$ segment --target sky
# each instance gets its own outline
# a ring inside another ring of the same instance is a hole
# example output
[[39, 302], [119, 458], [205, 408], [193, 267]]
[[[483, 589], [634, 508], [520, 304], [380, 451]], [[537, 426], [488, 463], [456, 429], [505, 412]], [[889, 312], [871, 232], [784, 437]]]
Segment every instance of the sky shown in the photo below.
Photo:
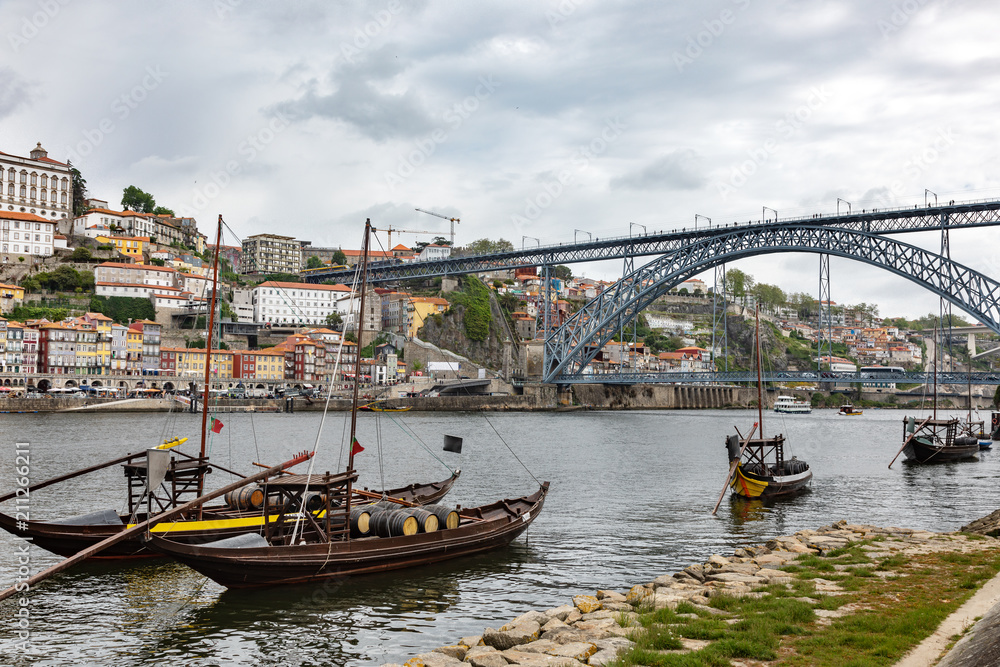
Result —
[[[392, 245], [450, 236], [449, 221], [418, 212], [416, 207], [457, 218], [455, 245], [502, 237], [517, 247], [678, 228], [759, 219], [766, 205], [782, 218], [841, 210], [921, 204], [928, 198], [963, 201], [1000, 198], [997, 146], [1000, 90], [1000, 13], [987, 1], [939, 0], [790, 0], [478, 2], [383, 1], [350, 3], [232, 0], [117, 2], [98, 0], [3, 0], [0, 5], [0, 151], [24, 156], [40, 141], [54, 160], [71, 160], [87, 181], [90, 194], [119, 208], [122, 189], [134, 184], [180, 214], [194, 216], [207, 234], [219, 213], [239, 236], [276, 232], [324, 246], [358, 248], [366, 217], [379, 229], [394, 228]], [[919, 316], [937, 310], [937, 297], [904, 279], [851, 260], [831, 260], [832, 299], [839, 303], [878, 302], [882, 316]], [[764, 282], [817, 295], [818, 255], [774, 254], [729, 264]], [[952, 232], [952, 259], [1000, 278], [1000, 251], [996, 229]], [[621, 262], [573, 265], [574, 274], [606, 279], [621, 277]], [[940, 248], [939, 236], [929, 233], [896, 238], [932, 249]]]

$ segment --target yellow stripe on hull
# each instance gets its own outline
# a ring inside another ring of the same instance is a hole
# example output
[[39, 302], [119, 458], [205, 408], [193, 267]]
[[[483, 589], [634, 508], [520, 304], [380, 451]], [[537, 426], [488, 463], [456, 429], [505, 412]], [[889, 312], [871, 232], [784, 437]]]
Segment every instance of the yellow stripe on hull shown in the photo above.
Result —
[[[182, 521], [156, 524], [150, 531], [156, 533], [189, 532], [235, 528], [256, 528], [264, 525], [264, 515], [258, 515], [249, 517], [195, 521]], [[269, 523], [277, 520], [277, 514], [273, 514], [268, 517]], [[136, 524], [128, 524], [126, 528], [131, 528]], [[286, 518], [295, 516], [286, 514]]]
[[741, 465], [738, 465], [734, 476], [731, 485], [735, 493], [746, 498], [757, 498], [761, 496], [768, 487], [768, 483], [749, 478], [742, 473]]

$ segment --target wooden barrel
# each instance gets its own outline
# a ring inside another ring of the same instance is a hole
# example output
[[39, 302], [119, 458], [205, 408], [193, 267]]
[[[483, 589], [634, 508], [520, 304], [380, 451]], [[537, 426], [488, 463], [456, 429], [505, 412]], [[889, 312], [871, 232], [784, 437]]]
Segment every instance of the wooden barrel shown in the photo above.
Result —
[[317, 493], [310, 493], [306, 498], [306, 512], [315, 513], [325, 509], [326, 505], [326, 498], [323, 494]]
[[370, 535], [371, 531], [371, 514], [366, 505], [361, 507], [355, 507], [351, 509], [350, 519], [351, 533], [352, 537], [364, 537]]
[[225, 494], [224, 501], [230, 508], [244, 510], [258, 510], [263, 506], [264, 500], [264, 492], [258, 485], [248, 485]]
[[428, 533], [437, 531], [439, 527], [439, 520], [437, 516], [430, 512], [421, 508], [409, 508], [404, 511], [417, 520], [420, 533]]
[[439, 505], [426, 505], [423, 509], [430, 512], [436, 516], [439, 522], [439, 529], [453, 529], [459, 527], [460, 519], [458, 512], [454, 509]]
[[406, 535], [415, 535], [419, 530], [419, 525], [417, 519], [408, 515], [405, 510], [394, 510], [390, 511], [377, 511], [371, 515], [371, 530], [380, 537], [396, 537]]

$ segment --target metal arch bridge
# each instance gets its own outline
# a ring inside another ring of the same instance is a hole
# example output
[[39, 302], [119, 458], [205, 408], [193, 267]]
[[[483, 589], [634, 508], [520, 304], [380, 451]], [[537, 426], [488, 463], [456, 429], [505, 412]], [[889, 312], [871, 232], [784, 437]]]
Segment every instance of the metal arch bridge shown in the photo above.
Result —
[[624, 323], [632, 320], [644, 308], [674, 285], [717, 265], [752, 256], [780, 252], [808, 252], [854, 259], [889, 271], [918, 284], [966, 311], [994, 331], [1000, 333], [1000, 283], [963, 265], [918, 247], [875, 234], [842, 227], [809, 224], [792, 227], [779, 225], [730, 228], [692, 241], [634, 271], [586, 305], [546, 339], [543, 381], [562, 384], [580, 382], [585, 368]]
[[[449, 276], [546, 265], [569, 264], [631, 257], [663, 255], [706, 239], [727, 235], [737, 230], [765, 234], [781, 229], [795, 230], [806, 227], [820, 226], [875, 235], [891, 235], [904, 233], [984, 227], [1000, 225], [1000, 201], [991, 200], [919, 208], [883, 209], [843, 215], [782, 219], [763, 222], [734, 223], [699, 229], [675, 231], [603, 239], [579, 243], [551, 245], [493, 254], [473, 255], [443, 260], [405, 263], [377, 262], [370, 264], [368, 280], [374, 284], [411, 279]], [[310, 283], [336, 282], [349, 283], [354, 280], [354, 269], [344, 270], [313, 270], [303, 278]]]

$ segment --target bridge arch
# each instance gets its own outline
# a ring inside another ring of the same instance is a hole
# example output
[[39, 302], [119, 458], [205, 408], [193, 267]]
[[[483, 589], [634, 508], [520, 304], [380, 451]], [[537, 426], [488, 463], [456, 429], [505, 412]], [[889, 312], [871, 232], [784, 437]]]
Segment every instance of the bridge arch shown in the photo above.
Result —
[[963, 265], [921, 248], [882, 236], [840, 228], [808, 225], [767, 229], [755, 228], [735, 228], [727, 233], [696, 239], [635, 270], [582, 308], [546, 339], [544, 382], [553, 382], [579, 375], [624, 323], [630, 322], [647, 306], [672, 287], [717, 265], [757, 255], [785, 252], [805, 252], [830, 255], [863, 262], [901, 276], [948, 300], [1000, 334], [1000, 283]]

